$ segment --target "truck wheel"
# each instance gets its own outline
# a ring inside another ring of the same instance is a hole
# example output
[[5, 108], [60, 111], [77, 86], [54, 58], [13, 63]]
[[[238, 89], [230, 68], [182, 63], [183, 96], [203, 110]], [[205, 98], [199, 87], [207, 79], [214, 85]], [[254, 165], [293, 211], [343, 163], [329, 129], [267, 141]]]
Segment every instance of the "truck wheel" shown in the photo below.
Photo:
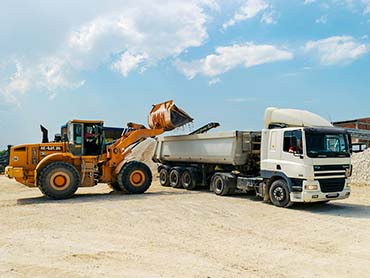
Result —
[[80, 176], [77, 170], [73, 165], [63, 162], [55, 162], [48, 165], [41, 170], [38, 179], [38, 186], [41, 192], [45, 195], [51, 198], [56, 199], [65, 199], [71, 197], [76, 191], [80, 183]]
[[274, 181], [271, 186], [269, 192], [270, 199], [272, 203], [276, 206], [281, 207], [288, 207], [292, 205], [293, 204], [290, 200], [290, 195], [289, 190], [287, 184], [285, 180], [280, 179], [275, 181]]
[[195, 188], [196, 186], [196, 182], [193, 175], [191, 170], [189, 169], [185, 169], [182, 174], [181, 177], [181, 184], [184, 189], [191, 190]]
[[118, 184], [121, 190], [131, 194], [140, 194], [145, 192], [150, 186], [152, 182], [152, 175], [151, 171], [147, 165], [141, 162], [137, 161], [131, 161], [124, 165], [120, 172], [118, 176]]
[[170, 185], [169, 178], [169, 173], [168, 168], [164, 167], [162, 167], [159, 172], [159, 180], [161, 185], [167, 187]]
[[180, 175], [181, 177], [180, 169], [178, 168], [173, 168], [170, 170], [169, 177], [169, 182], [171, 187], [176, 188], [181, 188], [181, 184]]
[[224, 196], [228, 194], [229, 188], [224, 178], [221, 174], [214, 174], [211, 180], [211, 186], [216, 195]]

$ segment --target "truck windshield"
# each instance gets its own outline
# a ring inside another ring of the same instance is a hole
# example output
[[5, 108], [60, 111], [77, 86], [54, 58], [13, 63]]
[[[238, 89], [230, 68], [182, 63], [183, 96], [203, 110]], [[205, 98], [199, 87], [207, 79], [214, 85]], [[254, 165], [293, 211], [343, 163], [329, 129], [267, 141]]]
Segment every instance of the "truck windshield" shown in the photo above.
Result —
[[306, 136], [307, 154], [310, 157], [349, 157], [350, 155], [348, 143], [348, 139], [347, 134], [343, 133], [331, 133], [333, 134], [328, 133], [313, 131], [315, 132], [307, 131], [305, 133]]

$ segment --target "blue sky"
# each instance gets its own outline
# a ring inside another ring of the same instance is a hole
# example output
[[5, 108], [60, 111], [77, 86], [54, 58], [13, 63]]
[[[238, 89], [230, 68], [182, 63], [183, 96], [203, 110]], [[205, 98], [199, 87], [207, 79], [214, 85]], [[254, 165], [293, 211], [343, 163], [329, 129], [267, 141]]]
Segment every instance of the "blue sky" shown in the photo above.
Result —
[[49, 129], [51, 135], [59, 131], [61, 125], [72, 118], [103, 119], [108, 126], [123, 126], [129, 121], [144, 123], [152, 104], [171, 99], [193, 116], [195, 127], [215, 120], [221, 123], [220, 130], [241, 129], [258, 129], [262, 127], [264, 109], [269, 106], [304, 109], [317, 113], [333, 121], [370, 116], [370, 0], [234, 0], [158, 0], [86, 1], [6, 0], [1, 2], [0, 17], [0, 150], [8, 144], [33, 143], [40, 142], [41, 135], [38, 126], [41, 122]]

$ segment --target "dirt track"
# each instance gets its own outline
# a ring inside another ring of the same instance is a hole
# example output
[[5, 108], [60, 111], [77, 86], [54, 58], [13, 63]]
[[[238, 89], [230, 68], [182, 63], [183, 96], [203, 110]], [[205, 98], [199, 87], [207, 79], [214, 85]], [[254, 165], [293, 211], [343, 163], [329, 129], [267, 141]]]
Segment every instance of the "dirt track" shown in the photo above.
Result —
[[93, 188], [80, 190], [74, 198], [62, 201], [52, 201], [41, 196], [37, 189], [30, 189], [0, 176], [0, 277], [287, 277], [349, 277], [370, 277], [370, 187], [353, 187], [353, 196], [348, 200], [321, 205], [301, 205], [291, 209], [280, 209], [257, 200], [254, 196], [240, 195], [232, 197], [218, 197], [206, 191], [187, 191], [160, 187], [156, 182], [147, 194], [139, 195], [122, 195], [113, 193], [104, 185]]

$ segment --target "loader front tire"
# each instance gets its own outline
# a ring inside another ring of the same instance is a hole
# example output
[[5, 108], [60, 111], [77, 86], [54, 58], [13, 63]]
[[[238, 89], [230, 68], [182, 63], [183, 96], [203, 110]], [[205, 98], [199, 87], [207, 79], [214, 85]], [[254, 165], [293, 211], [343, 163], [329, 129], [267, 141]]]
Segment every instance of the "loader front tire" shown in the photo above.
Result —
[[118, 184], [121, 189], [126, 192], [130, 194], [141, 194], [148, 190], [152, 182], [152, 174], [150, 168], [145, 164], [141, 162], [137, 161], [131, 161], [124, 165], [120, 172], [118, 176]]
[[40, 172], [38, 176], [38, 181], [37, 183], [39, 188], [42, 193], [50, 198], [55, 199], [63, 199], [70, 198], [76, 191], [80, 183], [80, 176], [77, 170], [73, 165], [63, 162], [53, 162], [43, 168]]

